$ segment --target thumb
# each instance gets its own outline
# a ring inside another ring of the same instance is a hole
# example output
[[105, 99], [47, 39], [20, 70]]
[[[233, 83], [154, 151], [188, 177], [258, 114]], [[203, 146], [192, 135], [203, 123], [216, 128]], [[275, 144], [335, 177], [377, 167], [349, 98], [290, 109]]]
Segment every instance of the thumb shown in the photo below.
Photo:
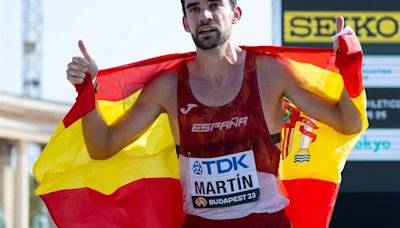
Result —
[[[336, 19], [336, 34], [340, 33], [344, 28], [344, 20], [343, 16], [338, 16]], [[333, 44], [333, 48], [335, 52], [337, 52], [339, 48], [339, 41], [337, 36], [334, 40]]]
[[78, 44], [79, 48], [85, 59], [91, 61], [89, 60], [93, 60], [92, 59], [87, 50], [82, 40], [79, 40]]
[[344, 29], [344, 20], [343, 16], [338, 16], [336, 19], [336, 34], [340, 32]]

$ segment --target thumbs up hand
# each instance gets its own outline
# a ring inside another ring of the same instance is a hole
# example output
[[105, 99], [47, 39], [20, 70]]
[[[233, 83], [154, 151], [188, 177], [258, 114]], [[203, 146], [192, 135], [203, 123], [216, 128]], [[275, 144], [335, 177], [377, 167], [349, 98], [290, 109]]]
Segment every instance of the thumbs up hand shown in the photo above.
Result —
[[339, 52], [348, 55], [362, 52], [362, 48], [360, 43], [355, 33], [352, 28], [348, 26], [344, 27], [344, 19], [342, 16], [338, 16], [340, 17], [337, 17], [336, 28], [336, 34], [332, 38], [334, 42], [333, 47], [335, 52]]
[[78, 43], [79, 48], [83, 56], [84, 57], [73, 57], [71, 62], [68, 64], [66, 72], [67, 74], [67, 79], [74, 85], [78, 85], [82, 84], [86, 76], [86, 74], [90, 74], [92, 80], [96, 77], [98, 72], [98, 68], [95, 62], [91, 57], [88, 52], [83, 42], [80, 40]]
[[336, 57], [335, 64], [340, 71], [343, 77], [344, 83], [348, 93], [352, 98], [357, 97], [362, 91], [364, 89], [362, 81], [362, 66], [363, 54], [362, 47], [354, 31], [348, 26], [344, 28], [344, 21], [343, 17], [337, 17], [337, 34], [331, 38], [334, 40], [334, 50], [336, 53]]

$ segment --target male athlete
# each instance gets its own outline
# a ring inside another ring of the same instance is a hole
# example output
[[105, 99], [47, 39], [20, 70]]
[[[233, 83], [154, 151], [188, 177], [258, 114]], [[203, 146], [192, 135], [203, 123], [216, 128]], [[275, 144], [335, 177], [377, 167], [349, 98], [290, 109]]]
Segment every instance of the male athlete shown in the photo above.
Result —
[[[280, 151], [277, 146], [283, 117], [282, 103], [285, 96], [309, 116], [332, 127], [343, 134], [352, 134], [361, 131], [361, 117], [345, 88], [339, 101], [333, 102], [322, 98], [313, 92], [311, 86], [296, 74], [286, 59], [274, 56], [260, 56], [234, 45], [231, 40], [232, 26], [240, 21], [242, 12], [235, 0], [181, 0], [184, 13], [183, 21], [184, 29], [191, 34], [196, 46], [197, 55], [194, 60], [186, 62], [185, 67], [178, 72], [166, 72], [146, 85], [134, 106], [116, 123], [108, 127], [95, 109], [83, 118], [83, 129], [86, 145], [92, 159], [108, 159], [135, 140], [164, 112], [168, 114], [172, 133], [179, 150], [180, 178], [184, 195], [185, 227], [290, 227], [290, 222], [282, 210], [289, 204], [288, 200], [280, 191], [277, 176], [280, 155]], [[97, 74], [97, 66], [80, 40], [79, 47], [84, 57], [74, 57], [67, 70], [67, 78], [73, 84], [82, 84], [86, 73], [90, 73], [94, 79]], [[339, 17], [337, 22], [338, 32], [343, 29], [343, 18]], [[199, 165], [200, 161], [207, 166]]]

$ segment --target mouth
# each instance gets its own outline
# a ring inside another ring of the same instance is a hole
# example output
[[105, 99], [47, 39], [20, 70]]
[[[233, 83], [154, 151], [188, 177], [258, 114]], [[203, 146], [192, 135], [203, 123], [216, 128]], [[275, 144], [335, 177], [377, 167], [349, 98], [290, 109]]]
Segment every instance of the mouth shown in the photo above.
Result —
[[209, 35], [213, 33], [219, 31], [215, 28], [207, 27], [203, 27], [199, 29], [198, 30], [198, 34], [201, 35]]

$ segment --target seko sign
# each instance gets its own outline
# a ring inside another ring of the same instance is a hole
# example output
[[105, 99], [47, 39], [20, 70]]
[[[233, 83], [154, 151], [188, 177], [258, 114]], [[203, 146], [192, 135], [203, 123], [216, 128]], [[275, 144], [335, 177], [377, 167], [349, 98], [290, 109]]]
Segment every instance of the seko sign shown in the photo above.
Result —
[[282, 44], [285, 46], [296, 46], [331, 47], [332, 43], [331, 38], [335, 33], [336, 29], [336, 16], [343, 16], [345, 20], [345, 24], [351, 26], [357, 34], [363, 46], [365, 54], [372, 55], [383, 55], [388, 54], [395, 55], [400, 54], [400, 5], [397, 0], [373, 1], [368, 1], [368, 5], [364, 0], [354, 0], [350, 1], [344, 0], [318, 1], [312, 0], [282, 0]]

